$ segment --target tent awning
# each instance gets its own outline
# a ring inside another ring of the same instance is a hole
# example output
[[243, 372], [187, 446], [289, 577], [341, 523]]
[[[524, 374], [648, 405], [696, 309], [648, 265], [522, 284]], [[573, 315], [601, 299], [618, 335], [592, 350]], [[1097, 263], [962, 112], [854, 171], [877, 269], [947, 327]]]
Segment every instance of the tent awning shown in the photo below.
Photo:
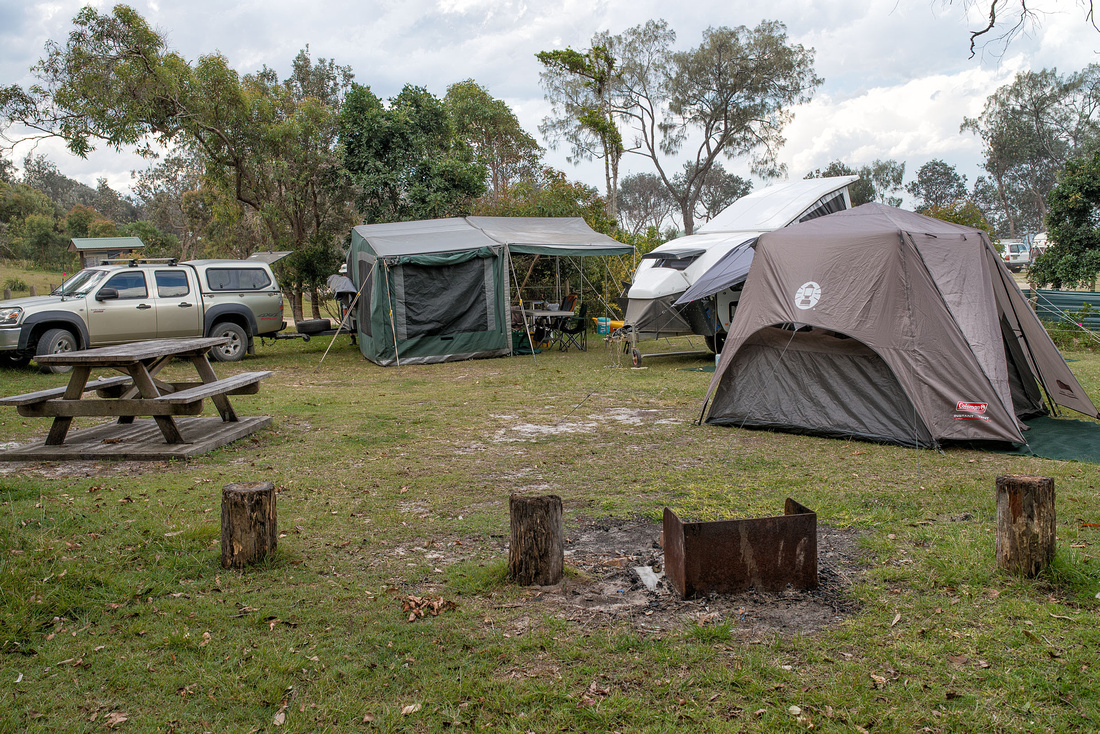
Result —
[[378, 257], [397, 258], [429, 254], [449, 253], [506, 246], [514, 253], [550, 255], [554, 256], [627, 255], [633, 253], [634, 248], [591, 229], [581, 217], [467, 217], [355, 226], [354, 232], [364, 240]]
[[720, 259], [705, 273], [676, 301], [674, 305], [680, 305], [709, 296], [744, 281], [749, 271], [754, 255], [753, 245], [757, 242], [755, 237], [733, 248]]

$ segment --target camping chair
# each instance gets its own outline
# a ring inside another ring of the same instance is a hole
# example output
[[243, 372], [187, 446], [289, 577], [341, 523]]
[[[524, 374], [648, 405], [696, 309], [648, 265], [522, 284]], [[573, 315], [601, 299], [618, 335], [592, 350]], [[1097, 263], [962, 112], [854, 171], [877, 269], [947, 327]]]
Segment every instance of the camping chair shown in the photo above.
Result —
[[560, 336], [559, 347], [560, 351], [567, 351], [571, 345], [582, 351], [587, 351], [587, 304], [582, 302], [578, 315], [568, 319], [564, 319], [565, 323], [559, 329]]
[[[556, 344], [560, 344], [562, 337], [562, 330], [574, 317], [572, 315], [560, 317], [550, 318], [545, 321], [545, 335], [543, 340], [547, 347], [552, 347]], [[578, 298], [577, 294], [568, 294], [557, 308], [559, 312], [572, 314], [576, 306]]]

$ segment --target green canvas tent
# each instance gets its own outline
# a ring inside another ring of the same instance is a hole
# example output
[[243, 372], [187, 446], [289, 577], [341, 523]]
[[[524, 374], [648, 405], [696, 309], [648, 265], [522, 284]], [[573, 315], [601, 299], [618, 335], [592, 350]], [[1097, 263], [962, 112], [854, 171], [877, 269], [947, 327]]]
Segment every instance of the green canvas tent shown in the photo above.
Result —
[[633, 254], [633, 248], [592, 230], [581, 218], [471, 217], [355, 226], [353, 230], [347, 272], [360, 295], [357, 308], [358, 339], [363, 356], [381, 365], [418, 364], [510, 355], [512, 351], [510, 298], [509, 257], [515, 253], [577, 257]]

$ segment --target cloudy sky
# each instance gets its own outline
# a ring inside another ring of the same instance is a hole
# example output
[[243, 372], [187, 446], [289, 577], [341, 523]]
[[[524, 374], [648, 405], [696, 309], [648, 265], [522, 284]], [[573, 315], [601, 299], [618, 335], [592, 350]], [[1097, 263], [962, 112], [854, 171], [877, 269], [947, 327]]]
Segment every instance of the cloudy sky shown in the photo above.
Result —
[[[136, 1], [130, 4], [167, 37], [171, 47], [190, 60], [217, 50], [242, 74], [268, 66], [286, 74], [296, 52], [308, 44], [313, 58], [328, 58], [353, 68], [357, 81], [369, 85], [380, 97], [392, 97], [408, 82], [442, 96], [451, 83], [472, 78], [512, 106], [524, 127], [538, 138], [537, 125], [550, 112], [539, 85], [538, 51], [568, 47], [587, 49], [596, 31], [619, 32], [652, 18], [664, 18], [676, 32], [678, 48], [697, 46], [707, 26], [755, 26], [766, 18], [785, 22], [791, 40], [816, 49], [815, 71], [826, 80], [810, 103], [798, 108], [781, 157], [793, 178], [838, 159], [856, 167], [881, 158], [906, 162], [906, 180], [926, 161], [941, 157], [973, 181], [979, 174], [980, 146], [975, 136], [958, 132], [963, 117], [979, 115], [987, 96], [1022, 70], [1054, 67], [1066, 74], [1097, 60], [1100, 35], [1085, 23], [1082, 9], [1072, 0], [1045, 0], [1048, 8], [1037, 24], [1008, 45], [993, 43], [970, 59], [968, 30], [982, 23], [977, 12], [967, 19], [961, 0], [766, 0], [659, 2], [652, 0], [565, 0], [543, 3], [514, 0], [321, 0], [307, 3], [272, 0], [157, 2]], [[0, 0], [0, 84], [30, 84], [29, 71], [49, 38], [63, 42], [82, 3], [69, 0], [33, 1]], [[102, 175], [118, 190], [129, 188], [131, 170], [146, 165], [133, 155], [101, 149], [84, 161], [70, 157], [55, 143], [40, 143], [35, 152], [48, 154], [64, 173], [92, 185]], [[547, 160], [571, 177], [602, 188], [602, 170], [596, 165], [571, 166], [562, 151], [549, 151]], [[650, 170], [644, 159], [627, 157], [626, 171]], [[726, 168], [747, 176], [747, 166], [735, 159]], [[13, 152], [17, 163], [31, 148], [23, 144]], [[111, 4], [94, 2], [102, 12]]]

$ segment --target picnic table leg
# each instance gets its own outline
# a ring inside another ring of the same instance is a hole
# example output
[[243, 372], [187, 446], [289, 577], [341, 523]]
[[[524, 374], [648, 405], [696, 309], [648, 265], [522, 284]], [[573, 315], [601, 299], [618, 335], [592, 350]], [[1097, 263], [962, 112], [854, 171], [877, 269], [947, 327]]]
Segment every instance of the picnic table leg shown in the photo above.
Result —
[[[63, 396], [63, 400], [79, 400], [82, 396], [91, 371], [91, 367], [77, 366], [73, 368], [68, 386]], [[60, 417], [55, 417], [49, 433], [45, 441], [45, 445], [62, 445], [73, 420], [72, 417]]]
[[[145, 368], [151, 379], [171, 360], [171, 357], [159, 357]], [[120, 395], [120, 399], [130, 399], [139, 394], [139, 390], [136, 384]], [[132, 424], [136, 416], [120, 416], [117, 422], [119, 424]], [[160, 391], [158, 385], [158, 394], [164, 394]], [[156, 384], [156, 379], [152, 382]]]
[[[193, 356], [191, 360], [204, 384], [216, 381], [217, 378], [205, 354]], [[210, 397], [224, 422], [236, 422], [239, 420], [226, 395], [223, 394]]]
[[[128, 372], [131, 376], [141, 396], [146, 399], [153, 399], [159, 397], [159, 393], [145, 365], [139, 362], [129, 367]], [[182, 444], [186, 442], [172, 416], [153, 416], [168, 444]]]

